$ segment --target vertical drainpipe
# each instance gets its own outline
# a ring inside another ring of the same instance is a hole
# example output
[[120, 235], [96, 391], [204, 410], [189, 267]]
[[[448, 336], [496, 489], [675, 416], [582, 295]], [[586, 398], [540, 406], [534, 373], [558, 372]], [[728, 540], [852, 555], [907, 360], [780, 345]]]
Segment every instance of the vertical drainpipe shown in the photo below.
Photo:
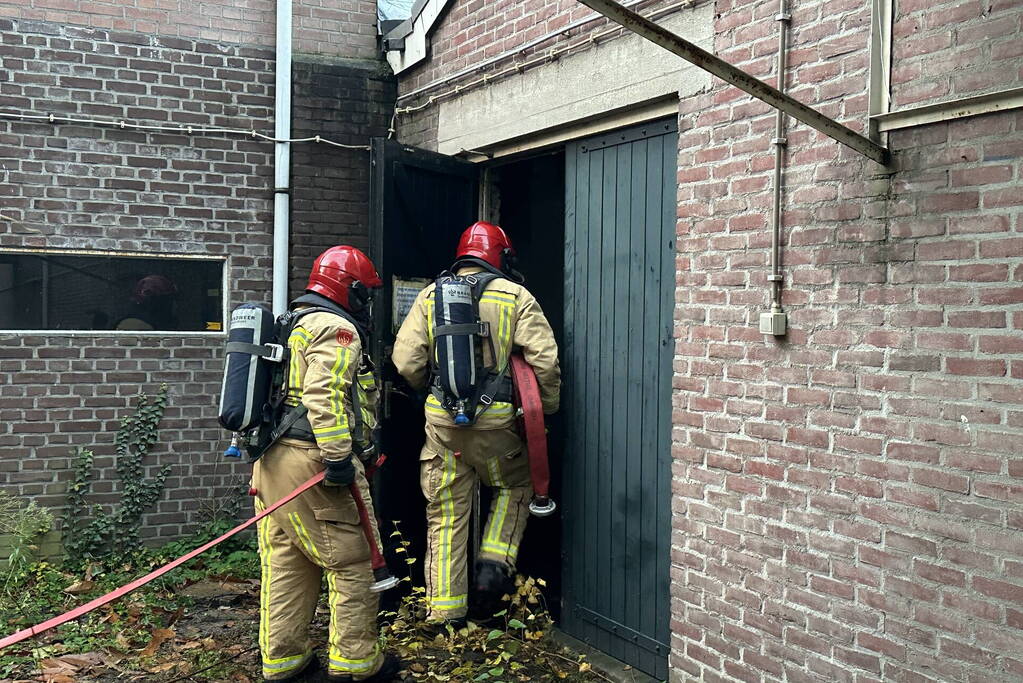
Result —
[[[769, 313], [761, 314], [761, 332], [778, 336], [785, 334], [787, 327], [786, 316], [781, 307], [781, 297], [783, 277], [781, 273], [782, 189], [782, 171], [786, 144], [785, 130], [787, 115], [779, 109], [776, 113], [776, 123], [775, 136], [772, 140], [775, 150], [773, 186], [772, 239], [770, 271], [768, 278], [771, 288], [771, 308]], [[777, 61], [777, 89], [785, 93], [785, 75], [787, 67], [787, 48], [789, 24], [791, 20], [787, 0], [779, 0], [779, 11], [775, 18], [779, 23], [779, 43]]]
[[291, 79], [292, 57], [292, 0], [276, 0], [276, 68], [275, 91], [275, 139], [274, 180], [274, 208], [272, 284], [272, 303], [275, 316], [286, 311], [288, 301], [290, 190], [290, 143], [285, 140], [291, 139]]

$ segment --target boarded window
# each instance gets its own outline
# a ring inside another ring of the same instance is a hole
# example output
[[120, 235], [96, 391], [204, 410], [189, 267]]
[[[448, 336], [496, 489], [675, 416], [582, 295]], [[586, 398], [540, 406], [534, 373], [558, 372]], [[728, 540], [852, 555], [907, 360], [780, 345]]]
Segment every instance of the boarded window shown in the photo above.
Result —
[[184, 331], [188, 332], [221, 331], [223, 324], [223, 260], [119, 255], [97, 253], [0, 251], [0, 330], [61, 330]]

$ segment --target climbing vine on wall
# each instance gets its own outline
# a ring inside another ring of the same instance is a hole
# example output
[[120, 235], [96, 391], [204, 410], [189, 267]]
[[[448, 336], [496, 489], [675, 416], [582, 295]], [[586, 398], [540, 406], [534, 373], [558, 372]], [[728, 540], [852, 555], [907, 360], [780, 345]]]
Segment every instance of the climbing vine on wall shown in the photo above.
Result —
[[120, 482], [118, 501], [109, 510], [98, 504], [90, 504], [89, 499], [96, 473], [93, 465], [94, 453], [82, 447], [73, 452], [74, 476], [67, 493], [68, 515], [65, 525], [64, 548], [69, 560], [76, 563], [84, 563], [91, 560], [118, 561], [128, 558], [141, 549], [139, 531], [143, 516], [159, 499], [172, 466], [164, 465], [151, 476], [147, 476], [145, 461], [158, 436], [158, 428], [166, 407], [168, 390], [164, 383], [154, 397], [139, 393], [135, 411], [123, 420], [115, 436], [116, 472]]

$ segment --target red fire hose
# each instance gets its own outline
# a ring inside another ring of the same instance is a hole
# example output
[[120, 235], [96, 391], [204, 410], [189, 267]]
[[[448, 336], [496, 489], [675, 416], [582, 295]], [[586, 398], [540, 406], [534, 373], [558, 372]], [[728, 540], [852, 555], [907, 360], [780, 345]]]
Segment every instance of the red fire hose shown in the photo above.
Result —
[[293, 491], [258, 514], [235, 527], [219, 537], [193, 550], [146, 575], [91, 601], [51, 619], [0, 639], [0, 650], [26, 639], [61, 625], [86, 614], [127, 594], [163, 575], [210, 549], [267, 516], [323, 480], [325, 472], [320, 472], [301, 485]]
[[515, 401], [519, 411], [520, 429], [524, 438], [530, 470], [531, 480], [535, 496], [529, 506], [530, 512], [536, 516], [542, 517], [552, 514], [556, 508], [554, 501], [549, 497], [549, 483], [550, 479], [547, 441], [543, 410], [538, 383], [533, 369], [520, 353], [513, 353], [510, 358], [510, 364]]
[[[269, 506], [261, 512], [222, 535], [140, 578], [133, 581], [89, 602], [39, 624], [14, 633], [0, 639], [0, 650], [73, 620], [120, 598], [189, 561], [271, 514], [323, 480], [326, 472], [319, 472], [283, 498]], [[361, 525], [370, 547], [375, 581], [370, 590], [376, 592], [384, 590], [397, 584], [397, 580], [390, 576], [383, 557], [378, 548], [365, 504], [357, 487], [353, 484], [350, 489], [359, 511]], [[382, 456], [376, 464], [382, 464]], [[371, 475], [372, 469], [366, 475]]]

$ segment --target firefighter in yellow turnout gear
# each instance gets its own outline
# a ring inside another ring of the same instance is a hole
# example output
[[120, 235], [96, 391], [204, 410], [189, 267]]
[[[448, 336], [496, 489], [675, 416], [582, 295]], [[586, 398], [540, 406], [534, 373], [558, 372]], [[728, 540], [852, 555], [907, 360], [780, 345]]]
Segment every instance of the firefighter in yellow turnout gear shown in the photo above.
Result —
[[[528, 515], [528, 506], [532, 493], [528, 462], [518, 433], [510, 393], [498, 394], [470, 427], [457, 426], [434, 392], [426, 400], [426, 442], [421, 454], [421, 486], [427, 500], [428, 542], [425, 571], [429, 607], [428, 622], [454, 622], [458, 626], [465, 618], [469, 607], [466, 556], [472, 494], [477, 480], [492, 488], [494, 496], [476, 563], [474, 582], [478, 604], [490, 604], [509, 588]], [[489, 325], [491, 345], [483, 344], [484, 361], [500, 373], [506, 372], [511, 351], [519, 348], [537, 375], [545, 414], [555, 412], [559, 408], [560, 378], [557, 346], [550, 326], [535, 298], [521, 285], [505, 277], [513, 272], [507, 258], [514, 254], [507, 236], [498, 226], [477, 222], [463, 234], [452, 270], [459, 277], [487, 271], [501, 275], [487, 284], [479, 298], [479, 319]], [[430, 383], [435, 326], [435, 283], [422, 290], [397, 334], [392, 359], [397, 369], [412, 386], [420, 390]]]
[[[401, 667], [395, 656], [381, 653], [377, 631], [378, 596], [369, 590], [373, 580], [369, 551], [349, 485], [357, 484], [375, 525], [369, 488], [359, 453], [371, 454], [371, 432], [376, 426], [377, 385], [370, 368], [364, 366], [360, 333], [353, 320], [368, 328], [369, 289], [381, 283], [369, 259], [352, 247], [333, 247], [315, 261], [306, 294], [293, 303], [292, 310], [334, 306], [351, 314], [349, 319], [333, 312], [308, 312], [297, 320], [287, 340], [291, 355], [286, 373], [285, 421], [292, 410], [301, 415], [255, 465], [252, 479], [258, 511], [269, 506], [317, 473], [326, 470], [324, 485], [307, 491], [257, 524], [261, 567], [259, 639], [265, 681], [389, 681]], [[328, 668], [323, 672], [309, 642], [308, 629], [325, 579], [330, 610]]]

